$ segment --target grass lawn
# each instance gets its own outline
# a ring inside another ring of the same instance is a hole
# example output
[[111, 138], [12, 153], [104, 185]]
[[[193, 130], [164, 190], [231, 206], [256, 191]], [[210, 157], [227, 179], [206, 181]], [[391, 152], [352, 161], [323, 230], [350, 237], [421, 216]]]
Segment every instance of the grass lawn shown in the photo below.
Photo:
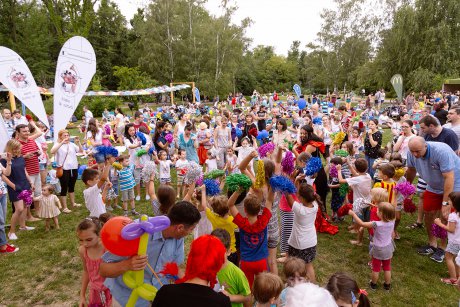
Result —
[[[415, 215], [404, 214], [400, 227], [401, 240], [397, 242], [397, 246], [392, 263], [392, 291], [388, 293], [382, 291], [383, 275], [380, 280], [380, 289], [372, 293], [368, 288], [370, 269], [367, 265], [369, 259], [367, 242], [361, 247], [354, 247], [348, 242], [354, 236], [345, 229], [351, 223], [349, 218], [339, 226], [340, 230], [336, 236], [318, 234], [318, 255], [314, 263], [319, 284], [324, 285], [332, 273], [339, 271], [349, 272], [356, 278], [361, 288], [366, 289], [374, 306], [458, 306], [459, 291], [454, 287], [442, 284], [439, 278], [448, 276], [445, 263], [441, 264], [435, 263], [427, 257], [417, 255], [415, 248], [425, 243], [426, 237], [424, 230], [409, 230], [404, 228], [415, 221]], [[19, 239], [14, 243], [21, 249], [16, 254], [0, 256], [0, 278], [2, 285], [0, 292], [0, 306], [78, 306], [81, 271], [81, 264], [77, 251], [78, 243], [75, 231], [76, 225], [88, 215], [86, 208], [82, 207], [69, 214], [61, 214], [59, 218], [61, 229], [45, 233], [42, 221], [30, 225], [37, 227], [35, 231], [18, 233]], [[145, 200], [136, 203], [138, 211], [150, 215], [154, 215], [150, 206]], [[83, 183], [78, 180], [76, 191], [77, 202], [83, 204]], [[388, 141], [390, 132], [386, 130], [384, 139]], [[192, 238], [187, 237], [187, 248]]]

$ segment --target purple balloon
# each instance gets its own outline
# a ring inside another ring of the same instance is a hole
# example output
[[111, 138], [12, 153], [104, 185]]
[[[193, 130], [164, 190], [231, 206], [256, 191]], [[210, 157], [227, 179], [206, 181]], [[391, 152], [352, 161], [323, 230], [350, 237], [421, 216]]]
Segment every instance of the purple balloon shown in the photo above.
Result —
[[166, 216], [159, 216], [155, 217], [149, 217], [147, 221], [139, 221], [131, 223], [123, 227], [121, 234], [122, 238], [126, 240], [133, 240], [138, 238], [146, 232], [150, 234], [161, 231], [165, 229], [170, 226], [170, 219]]

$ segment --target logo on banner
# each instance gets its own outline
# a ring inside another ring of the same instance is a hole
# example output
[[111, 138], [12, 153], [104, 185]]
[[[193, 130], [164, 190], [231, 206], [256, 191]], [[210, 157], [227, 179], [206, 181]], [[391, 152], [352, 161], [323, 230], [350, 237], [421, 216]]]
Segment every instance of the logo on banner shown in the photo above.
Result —
[[28, 88], [30, 84], [27, 79], [27, 74], [21, 71], [21, 68], [12, 66], [9, 76], [9, 77], [12, 82], [17, 89], [23, 89]]
[[73, 97], [78, 91], [81, 77], [80, 77], [78, 72], [74, 64], [70, 62], [63, 62], [59, 69], [61, 71], [60, 75], [62, 79], [61, 87], [65, 95]]
[[301, 95], [301, 89], [299, 85], [297, 84], [296, 83], [293, 87], [293, 89], [298, 97], [302, 96]]

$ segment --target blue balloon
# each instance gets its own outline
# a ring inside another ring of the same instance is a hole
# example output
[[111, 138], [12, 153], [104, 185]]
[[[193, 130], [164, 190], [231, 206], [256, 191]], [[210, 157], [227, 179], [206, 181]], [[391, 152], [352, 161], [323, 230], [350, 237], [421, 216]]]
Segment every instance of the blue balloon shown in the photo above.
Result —
[[335, 105], [331, 102], [329, 102], [328, 105], [328, 107], [333, 108], [334, 106]]
[[263, 139], [268, 138], [269, 134], [266, 130], [263, 130], [259, 132], [257, 138], [258, 140], [262, 140]]
[[307, 103], [305, 99], [301, 98], [303, 99], [299, 99], [297, 102], [299, 109], [301, 110], [305, 109], [306, 105], [306, 103]]
[[236, 133], [236, 135], [239, 139], [243, 134], [243, 133], [241, 129], [237, 128], [236, 127], [236, 132], [235, 130]]
[[87, 167], [87, 165], [81, 165], [78, 170], [78, 175], [81, 176], [83, 172]]

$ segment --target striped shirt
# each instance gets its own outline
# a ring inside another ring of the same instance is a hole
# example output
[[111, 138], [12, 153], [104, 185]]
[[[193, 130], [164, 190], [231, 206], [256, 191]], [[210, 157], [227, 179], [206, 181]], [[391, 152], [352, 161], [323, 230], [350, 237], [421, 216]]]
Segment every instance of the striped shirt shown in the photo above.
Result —
[[383, 181], [375, 183], [374, 188], [383, 188], [386, 190], [387, 190], [389, 197], [388, 202], [392, 204], [395, 204], [396, 191], [394, 191], [394, 188], [396, 184], [394, 181], [388, 182]]
[[134, 165], [130, 165], [130, 166], [124, 168], [118, 172], [119, 176], [119, 185], [120, 191], [123, 191], [128, 190], [134, 188], [135, 184], [134, 175], [133, 176], [134, 169]]
[[[27, 173], [30, 175], [37, 175], [39, 172], [39, 161], [38, 156], [39, 158], [40, 153], [38, 153], [27, 159], [25, 157], [26, 167]], [[20, 140], [19, 141], [22, 145], [21, 153], [23, 156], [29, 153], [38, 151], [39, 149], [35, 141], [31, 139], [30, 139], [25, 142], [24, 142]]]

